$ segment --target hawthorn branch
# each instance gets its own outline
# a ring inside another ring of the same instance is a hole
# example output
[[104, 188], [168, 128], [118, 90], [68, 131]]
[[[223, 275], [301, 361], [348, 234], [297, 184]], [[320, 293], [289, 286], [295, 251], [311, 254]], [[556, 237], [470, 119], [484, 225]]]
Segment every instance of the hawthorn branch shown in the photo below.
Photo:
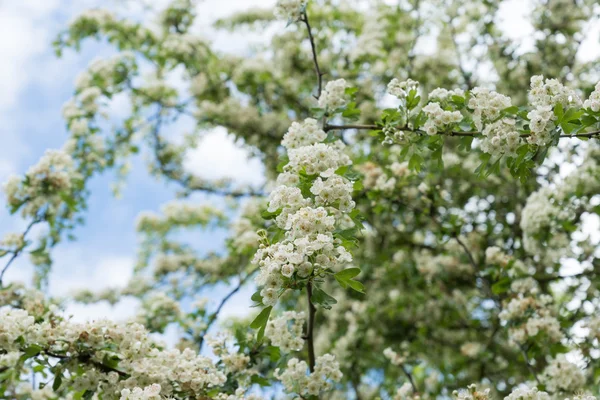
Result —
[[305, 337], [307, 341], [308, 353], [309, 368], [311, 373], [314, 372], [315, 362], [314, 339], [314, 324], [316, 309], [314, 305], [311, 300], [312, 294], [312, 282], [307, 283], [307, 296], [309, 311], [309, 316], [307, 326], [307, 332]]
[[160, 131], [164, 122], [162, 114], [164, 107], [159, 102], [159, 108], [154, 118], [155, 122], [151, 132], [153, 143], [154, 156], [158, 164], [158, 169], [164, 177], [181, 185], [184, 189], [192, 191], [201, 191], [222, 196], [228, 196], [236, 198], [247, 197], [263, 197], [265, 194], [260, 190], [231, 190], [223, 188], [215, 187], [209, 185], [193, 184], [192, 176], [180, 174], [170, 169], [161, 154], [166, 146], [160, 135]]
[[[208, 320], [206, 328], [204, 331], [206, 333], [212, 325], [217, 319], [220, 313], [225, 305], [231, 298], [234, 295], [241, 289], [248, 280], [258, 269], [257, 267], [250, 272], [243, 278], [241, 278], [237, 286], [231, 291], [223, 298], [215, 311]], [[204, 335], [199, 340], [199, 349], [201, 352], [204, 341]]]
[[81, 354], [74, 356], [70, 356], [58, 354], [54, 353], [50, 351], [43, 351], [43, 353], [50, 357], [57, 358], [62, 360], [67, 359], [76, 359], [84, 363], [89, 364], [95, 367], [103, 372], [116, 372], [120, 376], [127, 379], [130, 375], [125, 372], [102, 363], [97, 361], [93, 360], [90, 355]]
[[418, 394], [418, 389], [412, 375], [406, 368], [402, 363], [400, 366], [400, 367], [403, 372], [409, 381], [412, 387], [414, 394]]
[[520, 348], [525, 362], [528, 369], [538, 384], [539, 385], [541, 385], [541, 383], [534, 368], [533, 367], [530, 362], [530, 359], [525, 348], [521, 345], [519, 346]]
[[[25, 244], [14, 251], [12, 255], [0, 273], [0, 287], [2, 286], [4, 274], [19, 255], [25, 249], [26, 245]], [[22, 235], [22, 239], [24, 242], [26, 237], [32, 228], [37, 224], [43, 221], [43, 216], [40, 216], [31, 221], [27, 227]]]
[[[358, 124], [336, 125], [328, 124], [323, 128], [326, 132], [334, 130], [348, 130], [352, 129], [361, 130], [378, 130], [382, 129], [382, 126], [365, 124]], [[570, 134], [562, 134], [558, 136], [561, 138], [600, 138], [600, 129], [586, 133]], [[482, 132], [478, 131], [463, 132], [453, 131], [447, 132], [438, 132], [437, 135], [444, 136], [474, 137], [482, 135]], [[398, 129], [398, 131], [415, 133], [421, 135], [427, 135], [427, 133], [421, 130], [404, 128], [402, 129]], [[521, 134], [520, 137], [525, 138], [532, 136], [531, 134]]]
[[324, 74], [321, 70], [319, 64], [318, 59], [315, 42], [311, 27], [306, 11], [304, 11], [300, 20], [302, 22], [305, 24], [307, 29], [311, 48], [312, 53], [312, 57], [317, 77], [318, 88], [317, 91], [317, 95], [313, 96], [317, 99], [320, 98], [322, 90], [322, 84], [323, 80], [322, 78]]
[[460, 238], [460, 237], [459, 233], [455, 231], [453, 234], [454, 239], [455, 239], [462, 248], [468, 257], [470, 262], [476, 272], [478, 270], [478, 266], [471, 252], [464, 242]]

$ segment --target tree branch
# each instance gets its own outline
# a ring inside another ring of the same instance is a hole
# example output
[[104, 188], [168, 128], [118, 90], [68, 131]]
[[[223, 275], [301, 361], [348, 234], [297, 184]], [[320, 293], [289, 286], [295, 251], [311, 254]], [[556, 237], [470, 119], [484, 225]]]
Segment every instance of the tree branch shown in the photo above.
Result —
[[527, 352], [525, 348], [521, 345], [520, 344], [520, 348], [526, 364], [528, 369], [535, 379], [538, 385], [542, 385], [538, 377], [536, 372], [533, 367], [530, 363], [530, 360], [527, 354]]
[[307, 296], [309, 311], [309, 316], [307, 326], [307, 332], [306, 336], [308, 351], [309, 368], [311, 372], [314, 372], [315, 361], [314, 340], [314, 324], [316, 309], [314, 305], [311, 300], [312, 294], [312, 282], [307, 283]]
[[312, 33], [311, 25], [310, 25], [306, 11], [304, 11], [300, 20], [306, 25], [309, 37], [311, 48], [313, 61], [317, 77], [318, 87], [317, 95], [313, 96], [317, 99], [320, 98], [322, 90], [322, 78], [324, 74], [321, 70], [319, 65], [314, 37]]
[[[231, 297], [239, 291], [248, 280], [258, 269], [257, 267], [250, 272], [243, 278], [241, 278], [237, 286], [223, 298], [215, 311], [208, 320], [206, 328], [204, 331], [205, 335], [211, 326], [217, 319], [219, 314], [224, 306]], [[199, 340], [199, 351], [201, 351], [203, 346], [204, 340], [204, 334]]]
[[403, 372], [408, 379], [413, 389], [414, 394], [418, 394], [418, 389], [412, 375], [406, 368], [402, 363], [400, 366], [400, 367]]
[[[25, 244], [18, 249], [14, 251], [11, 257], [0, 273], [0, 288], [3, 282], [3, 278], [5, 273], [14, 261], [25, 248]], [[38, 217], [30, 222], [26, 229], [22, 235], [22, 239], [24, 242], [27, 235], [33, 227], [35, 225], [43, 220], [43, 217]]]
[[[328, 124], [324, 126], [324, 131], [357, 129], [358, 130], [378, 130], [383, 127], [378, 125], [356, 124], [338, 125]], [[437, 135], [444, 136], [476, 137], [482, 135], [480, 131], [464, 132], [451, 131], [449, 132], [438, 132]], [[560, 138], [600, 138], [600, 130], [589, 132], [569, 135], [565, 134], [559, 135]], [[426, 135], [425, 131], [404, 128], [402, 129], [398, 129], [398, 131], [415, 133], [421, 135]], [[525, 138], [531, 136], [531, 134], [521, 134], [520, 137]]]
[[236, 198], [247, 197], [262, 197], [266, 195], [260, 190], [229, 190], [224, 188], [212, 187], [208, 185], [194, 185], [191, 175], [184, 176], [183, 174], [179, 174], [168, 168], [161, 155], [165, 145], [160, 136], [160, 131], [163, 121], [161, 113], [164, 107], [159, 102], [159, 108], [155, 117], [156, 121], [151, 133], [154, 143], [154, 155], [158, 165], [159, 171], [168, 179], [178, 183], [187, 190], [196, 191], [201, 191], [222, 196], [228, 196]]

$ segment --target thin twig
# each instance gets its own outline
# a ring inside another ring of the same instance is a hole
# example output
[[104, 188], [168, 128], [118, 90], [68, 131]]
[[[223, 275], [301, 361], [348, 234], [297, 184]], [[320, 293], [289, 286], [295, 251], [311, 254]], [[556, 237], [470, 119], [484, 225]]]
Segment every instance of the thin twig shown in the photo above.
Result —
[[[18, 256], [25, 248], [26, 246], [24, 245], [18, 249], [14, 251], [11, 257], [0, 273], [0, 288], [3, 282], [3, 278], [5, 273], [13, 262]], [[27, 235], [34, 225], [41, 222], [43, 219], [42, 217], [38, 217], [30, 222], [26, 229], [22, 235], [22, 239], [24, 242]]]
[[[215, 311], [208, 320], [206, 328], [204, 330], [205, 334], [208, 330], [217, 319], [218, 315], [222, 310], [224, 306], [231, 297], [239, 291], [248, 280], [258, 269], [258, 267], [250, 272], [243, 278], [241, 278], [237, 286], [223, 298]], [[199, 348], [201, 351], [204, 341], [204, 335], [199, 340]]]
[[521, 345], [520, 344], [520, 348], [526, 364], [528, 369], [535, 379], [539, 386], [541, 383], [538, 377], [536, 372], [531, 364], [530, 365], [530, 360], [527, 354], [527, 352], [525, 348]]
[[478, 266], [472, 254], [466, 245], [460, 238], [458, 232], [454, 232], [453, 236], [454, 238], [459, 244], [467, 255], [471, 264], [476, 272], [478, 270]]
[[194, 191], [201, 191], [222, 196], [228, 196], [236, 198], [245, 197], [262, 197], [266, 195], [260, 190], [231, 190], [203, 185], [194, 185], [191, 176], [182, 176], [169, 169], [162, 158], [161, 153], [165, 147], [165, 145], [160, 136], [160, 132], [163, 122], [162, 113], [164, 106], [159, 103], [159, 107], [157, 114], [152, 118], [156, 121], [151, 133], [154, 143], [154, 155], [158, 164], [159, 171], [167, 178], [178, 183], [187, 190]]
[[415, 382], [414, 383], [414, 379], [412, 375], [406, 368], [404, 365], [400, 365], [401, 369], [408, 379], [413, 389], [414, 394], [418, 394], [418, 389]]
[[43, 351], [43, 353], [51, 357], [61, 359], [70, 359], [74, 358], [84, 363], [87, 363], [92, 365], [104, 372], [115, 372], [123, 377], [128, 378], [130, 375], [125, 372], [120, 370], [109, 366], [100, 362], [93, 360], [90, 355], [81, 354], [74, 356], [70, 356], [58, 354], [48, 351]]
[[[324, 127], [324, 131], [339, 130], [347, 130], [351, 129], [366, 130], [377, 130], [382, 129], [382, 126], [374, 125], [349, 124], [347, 125], [335, 125], [329, 124]], [[575, 134], [564, 134], [558, 136], [561, 138], [592, 138], [596, 137], [600, 138], [600, 130], [590, 132]], [[474, 137], [478, 136], [482, 134], [480, 131], [464, 132], [451, 131], [449, 132], [438, 132], [437, 135], [444, 136], [451, 136]], [[405, 129], [398, 129], [398, 131], [415, 133], [421, 135], [426, 135], [426, 132], [421, 130]], [[531, 136], [531, 134], [521, 134], [520, 137], [525, 138]]]
[[320, 98], [322, 90], [322, 78], [324, 74], [321, 70], [319, 65], [318, 60], [315, 42], [311, 27], [305, 10], [300, 20], [306, 25], [308, 33], [310, 43], [311, 47], [313, 61], [317, 77], [318, 87], [317, 95], [313, 96], [317, 99]]
[[315, 362], [314, 339], [313, 330], [314, 332], [314, 324], [316, 309], [311, 300], [312, 294], [312, 282], [307, 283], [307, 296], [309, 311], [309, 317], [307, 325], [307, 331], [306, 336], [308, 351], [309, 368], [312, 373], [314, 370]]

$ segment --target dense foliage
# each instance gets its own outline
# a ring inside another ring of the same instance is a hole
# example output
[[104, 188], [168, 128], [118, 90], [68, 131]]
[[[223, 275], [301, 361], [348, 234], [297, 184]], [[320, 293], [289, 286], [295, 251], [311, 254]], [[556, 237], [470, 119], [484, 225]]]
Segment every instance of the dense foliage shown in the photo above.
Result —
[[[90, 10], [73, 21], [54, 43], [58, 54], [80, 48], [90, 39], [108, 41], [117, 51], [112, 58], [95, 60], [76, 79], [74, 96], [62, 109], [70, 136], [61, 150], [50, 150], [23, 176], [14, 176], [3, 186], [10, 208], [29, 222], [27, 230], [5, 236], [0, 243], [3, 264], [0, 277], [0, 397], [22, 399], [255, 399], [288, 396], [303, 399], [414, 399], [418, 398], [507, 399], [595, 398], [600, 380], [600, 255], [598, 225], [600, 210], [600, 75], [597, 62], [582, 62], [577, 54], [588, 27], [596, 22], [600, 9], [593, 0], [534, 0], [529, 18], [535, 32], [529, 49], [509, 40], [496, 24], [502, 1], [406, 0], [390, 5], [382, 1], [279, 0], [274, 10], [251, 9], [216, 22], [216, 28], [245, 31], [277, 28], [269, 43], [242, 57], [221, 52], [197, 34], [193, 0], [174, 0], [151, 21], [134, 21], [103, 10]], [[60, 304], [42, 293], [52, 266], [51, 250], [84, 219], [90, 179], [111, 168], [126, 173], [129, 158], [140, 152], [149, 155], [149, 173], [180, 186], [179, 197], [156, 212], [142, 212], [136, 226], [141, 239], [134, 276], [126, 288], [74, 294], [78, 302], [117, 301], [127, 296], [139, 298], [141, 306], [134, 321], [74, 323], [61, 313]], [[186, 153], [212, 127], [223, 127], [264, 162], [268, 183], [265, 187], [245, 187], [228, 180], [208, 180], [184, 168]], [[223, 251], [200, 255], [179, 233], [186, 229], [224, 229], [230, 232]], [[256, 285], [255, 312], [246, 320], [222, 321], [217, 317], [227, 301], [245, 285]], [[37, 270], [32, 286], [1, 281], [14, 259], [28, 253]], [[126, 95], [132, 112], [116, 124], [106, 113], [109, 100]], [[148, 335], [176, 325], [182, 335], [176, 349], [167, 348]], [[229, 199], [220, 207], [181, 200], [199, 191]], [[165, 129], [182, 119], [194, 119], [194, 132], [168, 136]], [[226, 282], [230, 289], [219, 299], [202, 299], [204, 291]], [[34, 239], [28, 234], [35, 224], [47, 227], [43, 236]], [[186, 85], [173, 85], [175, 75]], [[31, 374], [39, 378], [32, 389]]]

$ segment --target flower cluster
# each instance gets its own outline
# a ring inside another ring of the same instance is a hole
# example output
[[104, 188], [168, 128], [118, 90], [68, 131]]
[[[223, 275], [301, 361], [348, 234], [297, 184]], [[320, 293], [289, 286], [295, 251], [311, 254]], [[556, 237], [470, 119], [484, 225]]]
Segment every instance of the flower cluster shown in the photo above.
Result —
[[591, 109], [594, 113], [600, 111], [600, 82], [598, 82], [595, 87], [594, 91], [590, 94], [589, 98], [583, 103], [583, 107]]
[[8, 204], [15, 209], [21, 208], [22, 215], [26, 217], [34, 217], [42, 212], [52, 215], [57, 214], [64, 202], [63, 197], [69, 195], [81, 178], [76, 169], [72, 158], [64, 152], [59, 150], [47, 150], [37, 164], [29, 168], [24, 178], [12, 175], [4, 186]]
[[297, 173], [304, 172], [309, 175], [319, 175], [323, 177], [331, 177], [335, 172], [339, 168], [350, 164], [351, 162], [348, 156], [342, 152], [344, 147], [342, 143], [338, 141], [331, 144], [321, 143], [317, 143], [312, 145], [289, 149], [288, 153], [289, 159], [289, 163], [286, 170]]
[[346, 105], [348, 101], [348, 97], [346, 94], [346, 90], [349, 86], [347, 82], [343, 79], [337, 79], [339, 80], [330, 81], [327, 83], [320, 96], [318, 100], [318, 104], [320, 108], [332, 111], [342, 107]]
[[[32, 346], [39, 349], [38, 354], [57, 358], [80, 359], [82, 363], [66, 363], [63, 368], [72, 369], [71, 382], [82, 391], [88, 390], [95, 391], [101, 389], [109, 399], [112, 393], [119, 393], [125, 389], [152, 387], [141, 392], [154, 393], [159, 389], [162, 396], [187, 393], [191, 396], [202, 396], [208, 388], [224, 385], [226, 378], [225, 374], [217, 369], [210, 359], [197, 355], [192, 349], [178, 350], [162, 350], [148, 335], [147, 331], [139, 324], [120, 324], [107, 321], [95, 321], [84, 323], [73, 323], [53, 315], [38, 321], [24, 310], [20, 309], [2, 308], [0, 312], [0, 348], [8, 352], [21, 351]], [[94, 366], [105, 364], [107, 359], [111, 359], [122, 375], [114, 371], [102, 372]], [[125, 391], [126, 396], [140, 395], [140, 391], [135, 389], [130, 392]], [[79, 368], [86, 368], [86, 374], [80, 375]]]
[[23, 235], [19, 233], [6, 233], [0, 241], [0, 256], [7, 252], [16, 251], [24, 246], [25, 246], [25, 241]]
[[273, 345], [280, 348], [284, 352], [297, 351], [301, 350], [304, 344], [303, 333], [303, 327], [305, 320], [305, 313], [303, 312], [286, 311], [279, 317], [270, 319], [266, 326], [265, 335], [270, 340]]
[[415, 81], [411, 79], [407, 79], [406, 81], [399, 81], [397, 78], [393, 78], [389, 83], [387, 87], [387, 93], [396, 97], [402, 100], [405, 99], [412, 90], [418, 90], [419, 82]]
[[549, 394], [543, 391], [539, 391], [536, 387], [530, 388], [527, 386], [522, 386], [513, 390], [504, 400], [550, 400]]
[[292, 21], [296, 21], [300, 19], [306, 7], [308, 0], [278, 0], [275, 6], [274, 14], [276, 18], [284, 20]]
[[211, 205], [203, 204], [195, 204], [178, 201], [173, 201], [163, 205], [161, 208], [162, 215], [150, 212], [143, 212], [138, 216], [136, 224], [138, 232], [153, 233], [165, 233], [172, 229], [179, 227], [208, 226], [206, 225], [213, 224], [217, 225], [223, 223], [226, 219], [225, 213], [222, 210]]
[[481, 391], [477, 389], [477, 385], [472, 384], [467, 387], [467, 390], [462, 389], [453, 391], [453, 395], [456, 400], [488, 400], [490, 395], [490, 390], [491, 389], [487, 388]]
[[228, 344], [230, 337], [227, 333], [220, 333], [213, 336], [207, 336], [206, 340], [211, 348], [213, 353], [220, 358], [226, 368], [226, 371], [230, 373], [241, 373], [243, 372], [247, 374], [252, 375], [256, 373], [256, 371], [251, 369], [246, 370], [250, 362], [250, 357], [244, 353], [236, 351], [236, 349]]
[[308, 146], [315, 143], [322, 142], [327, 136], [325, 132], [320, 128], [318, 121], [312, 118], [307, 118], [301, 123], [293, 122], [286, 134], [284, 136], [281, 145], [288, 149], [295, 149], [301, 147]]
[[137, 387], [132, 390], [130, 389], [122, 389], [121, 394], [120, 400], [161, 400], [160, 394], [161, 390], [161, 386], [157, 384], [153, 384], [142, 389], [142, 388]]
[[553, 111], [554, 107], [559, 105], [565, 110], [571, 106], [581, 106], [581, 101], [577, 95], [572, 89], [568, 88], [555, 79], [546, 79], [545, 82], [543, 76], [539, 75], [531, 77], [531, 88], [529, 92], [529, 102], [534, 108], [528, 114], [531, 136], [527, 139], [531, 143], [539, 145], [546, 145], [551, 141], [552, 137], [551, 133], [555, 126], [553, 122], [556, 118]]
[[354, 208], [355, 203], [352, 199], [353, 184], [342, 176], [334, 175], [325, 180], [320, 177], [317, 178], [310, 189], [311, 193], [315, 195], [315, 204], [321, 206], [328, 206], [335, 205], [337, 209], [343, 212], [349, 212]]
[[340, 168], [350, 165], [350, 158], [343, 152], [344, 146], [342, 142], [326, 143], [313, 143], [317, 140], [323, 140], [326, 135], [315, 125], [315, 121], [309, 119], [300, 124], [293, 125], [284, 138], [283, 144], [288, 148], [289, 163], [284, 167], [284, 171], [277, 179], [278, 186], [270, 193], [267, 211], [275, 215], [276, 226], [285, 232], [283, 240], [268, 246], [262, 244], [252, 261], [261, 267], [255, 282], [262, 286], [261, 293], [264, 305], [273, 305], [291, 279], [306, 278], [315, 270], [319, 271], [343, 265], [352, 261], [350, 253], [334, 238], [333, 232], [338, 225], [349, 222], [347, 214], [353, 209], [355, 204], [351, 196], [353, 185], [347, 178], [336, 173]]
[[407, 354], [401, 355], [396, 352], [390, 348], [389, 347], [385, 349], [383, 353], [386, 358], [389, 359], [392, 364], [398, 366], [402, 364], [406, 361], [407, 357]]
[[451, 90], [449, 90], [442, 88], [436, 88], [429, 93], [429, 100], [434, 101], [445, 102], [452, 99], [453, 96], [458, 96], [463, 97], [465, 94], [464, 90], [459, 88]]
[[518, 147], [521, 143], [520, 135], [515, 125], [516, 121], [510, 118], [503, 118], [495, 122], [486, 125], [482, 132], [483, 138], [481, 142], [481, 150], [486, 153], [491, 154], [494, 158], [498, 158], [503, 155], [510, 156], [514, 156]]
[[137, 322], [143, 324], [148, 330], [162, 332], [167, 325], [180, 317], [181, 313], [179, 303], [162, 292], [150, 294], [143, 302], [141, 308], [136, 317]]
[[530, 195], [523, 209], [520, 224], [524, 234], [523, 240], [525, 250], [546, 260], [555, 260], [570, 254], [569, 237], [564, 230], [564, 224], [576, 222], [578, 214], [593, 207], [589, 202], [581, 201], [597, 194], [600, 189], [600, 164], [598, 156], [600, 152], [600, 146], [591, 143], [586, 150], [583, 161], [578, 167], [554, 187], [543, 187]]
[[454, 125], [462, 121], [463, 117], [460, 111], [449, 111], [445, 110], [436, 102], [432, 102], [425, 106], [422, 110], [428, 118], [423, 128], [428, 135], [435, 135], [439, 132], [445, 131], [449, 129]]
[[502, 111], [512, 105], [511, 99], [507, 96], [503, 95], [484, 87], [476, 87], [470, 91], [471, 96], [468, 103], [468, 107], [473, 110], [473, 120], [478, 130], [483, 130], [484, 125], [495, 120], [500, 116]]
[[314, 371], [307, 375], [308, 366], [306, 362], [293, 358], [289, 360], [284, 371], [280, 371], [279, 368], [275, 370], [275, 377], [281, 381], [286, 391], [290, 393], [296, 393], [302, 396], [319, 396], [321, 392], [325, 392], [331, 390], [334, 382], [339, 382], [343, 375], [339, 369], [339, 365], [334, 356], [329, 354], [325, 354], [316, 359]]
[[[552, 310], [548, 307], [552, 302], [552, 297], [548, 295], [535, 296], [519, 294], [518, 297], [512, 298], [503, 308], [499, 315], [500, 319], [505, 322], [510, 323], [509, 334], [512, 340], [518, 343], [524, 343], [530, 338], [534, 337], [543, 332], [551, 342], [559, 342], [564, 336], [561, 330], [560, 322], [552, 314]], [[534, 289], [526, 286], [525, 289]], [[515, 290], [519, 287], [515, 285]]]
[[558, 354], [549, 364], [545, 369], [542, 376], [542, 380], [548, 390], [551, 392], [563, 391], [568, 392], [574, 392], [580, 390], [585, 384], [586, 378], [582, 370], [574, 364], [568, 361], [564, 354]]

